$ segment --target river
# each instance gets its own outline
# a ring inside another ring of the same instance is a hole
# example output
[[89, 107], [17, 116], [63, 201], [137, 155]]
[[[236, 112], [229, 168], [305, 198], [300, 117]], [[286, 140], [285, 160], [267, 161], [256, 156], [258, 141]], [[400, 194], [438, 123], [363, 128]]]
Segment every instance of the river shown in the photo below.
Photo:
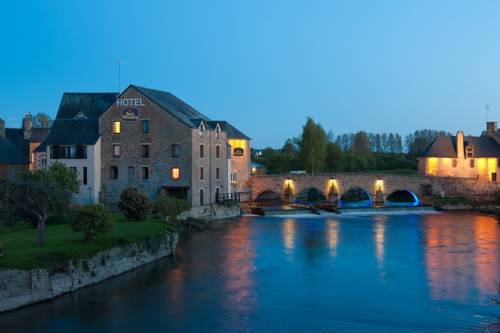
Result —
[[176, 257], [168, 258], [103, 283], [56, 299], [0, 315], [0, 332], [314, 332], [477, 332], [500, 315], [500, 305], [492, 305], [491, 298], [497, 295], [500, 278], [500, 227], [494, 218], [478, 214], [435, 213], [429, 214], [361, 215], [342, 215], [323, 217], [278, 218], [274, 217], [243, 217], [236, 222], [218, 229], [191, 234], [180, 242]]

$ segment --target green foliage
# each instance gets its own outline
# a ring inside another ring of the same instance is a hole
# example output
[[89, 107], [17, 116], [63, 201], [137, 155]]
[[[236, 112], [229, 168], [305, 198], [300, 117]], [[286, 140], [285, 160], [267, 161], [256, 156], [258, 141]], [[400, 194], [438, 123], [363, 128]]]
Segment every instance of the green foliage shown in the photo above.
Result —
[[72, 229], [75, 231], [84, 233], [84, 240], [88, 242], [93, 242], [97, 235], [111, 232], [115, 227], [111, 213], [103, 206], [94, 204], [80, 207], [76, 212], [74, 221], [71, 225]]
[[139, 192], [136, 188], [128, 187], [121, 193], [120, 197], [120, 201], [118, 205], [121, 210], [126, 217], [131, 220], [141, 221], [147, 219], [150, 215], [152, 211], [152, 205], [148, 198], [145, 194]]
[[38, 128], [49, 128], [51, 127], [53, 122], [51, 117], [45, 113], [39, 112], [32, 118], [33, 127]]
[[46, 225], [54, 225], [67, 224], [71, 224], [74, 220], [76, 217], [77, 209], [71, 207], [67, 207], [65, 210], [59, 213], [49, 217], [46, 222]]
[[299, 144], [299, 158], [302, 164], [303, 169], [307, 170], [308, 172], [315, 173], [323, 171], [327, 154], [327, 136], [325, 131], [320, 124], [315, 123], [312, 118], [307, 118], [306, 124], [303, 127], [303, 132]]
[[190, 209], [191, 207], [190, 203], [187, 200], [183, 199], [165, 196], [155, 202], [153, 212], [154, 210], [155, 215], [163, 219], [167, 218], [174, 219], [180, 214]]
[[405, 139], [405, 143], [408, 153], [411, 158], [415, 158], [421, 156], [429, 144], [438, 136], [442, 136], [451, 135], [451, 133], [443, 131], [432, 130], [428, 129], [418, 130], [412, 134], [408, 134]]

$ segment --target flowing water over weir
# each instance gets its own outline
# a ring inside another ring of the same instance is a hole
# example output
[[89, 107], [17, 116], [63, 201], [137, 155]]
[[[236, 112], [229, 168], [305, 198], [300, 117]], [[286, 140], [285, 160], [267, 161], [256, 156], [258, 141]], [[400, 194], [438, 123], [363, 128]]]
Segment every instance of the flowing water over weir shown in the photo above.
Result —
[[43, 303], [0, 315], [0, 332], [9, 332], [306, 332], [479, 332], [495, 319], [493, 314], [500, 315], [500, 306], [491, 304], [490, 298], [496, 296], [500, 273], [500, 227], [494, 218], [482, 215], [446, 213], [354, 214], [276, 218], [277, 217], [242, 217], [239, 222], [218, 229], [192, 234], [180, 242], [176, 257], [166, 259], [98, 285]]

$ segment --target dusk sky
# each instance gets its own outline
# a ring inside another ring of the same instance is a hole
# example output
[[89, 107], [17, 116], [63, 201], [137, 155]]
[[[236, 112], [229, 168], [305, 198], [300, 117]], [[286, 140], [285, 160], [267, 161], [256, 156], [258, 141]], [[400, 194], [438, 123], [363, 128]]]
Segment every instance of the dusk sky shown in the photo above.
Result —
[[307, 116], [311, 116], [334, 134], [364, 130], [373, 132], [396, 131], [404, 135], [417, 129], [430, 128], [479, 134], [485, 126], [486, 114], [485, 105], [490, 104], [489, 119], [500, 121], [500, 1], [295, 1], [291, 0], [273, 1], [122, 1], [9, 1], [3, 3], [0, 18], [2, 49], [0, 56], [0, 116], [6, 120], [9, 127], [18, 127], [24, 112], [43, 112], [55, 116], [63, 92], [118, 91], [118, 62], [122, 60], [122, 89], [131, 84], [170, 91], [212, 119], [226, 120], [253, 138], [253, 147], [281, 146], [286, 138], [298, 135]]

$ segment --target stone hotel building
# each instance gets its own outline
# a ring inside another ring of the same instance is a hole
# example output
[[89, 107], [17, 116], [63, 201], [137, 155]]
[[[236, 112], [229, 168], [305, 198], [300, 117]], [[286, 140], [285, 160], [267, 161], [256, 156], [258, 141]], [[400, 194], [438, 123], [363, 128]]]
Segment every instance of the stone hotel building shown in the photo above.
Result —
[[456, 136], [439, 136], [429, 145], [421, 158], [419, 158], [418, 168], [420, 175], [451, 177], [473, 178], [490, 181], [498, 181], [498, 174], [500, 163], [500, 132], [498, 131], [496, 122], [487, 122], [486, 131], [480, 136], [464, 136], [463, 131], [458, 131]]
[[46, 151], [48, 164], [57, 160], [75, 169], [82, 184], [79, 194], [74, 197], [77, 203], [102, 202], [109, 204], [117, 203], [121, 192], [130, 185], [154, 199], [161, 195], [168, 195], [187, 198], [193, 206], [201, 206], [215, 203], [224, 194], [247, 191], [247, 184], [250, 174], [250, 139], [227, 122], [211, 120], [175, 96], [167, 92], [130, 85], [120, 96], [114, 93], [78, 94], [64, 94], [52, 131], [39, 150]]

